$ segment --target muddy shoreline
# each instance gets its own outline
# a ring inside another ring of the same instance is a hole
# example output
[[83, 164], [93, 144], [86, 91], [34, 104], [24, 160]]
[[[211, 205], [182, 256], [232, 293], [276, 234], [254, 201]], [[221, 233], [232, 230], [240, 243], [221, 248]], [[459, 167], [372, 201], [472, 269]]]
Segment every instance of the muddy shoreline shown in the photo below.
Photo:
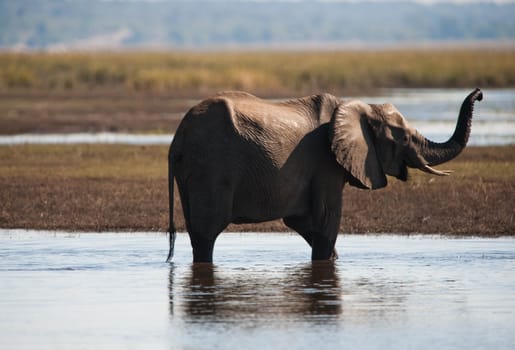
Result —
[[174, 131], [185, 113], [198, 99], [175, 98], [171, 96], [120, 95], [70, 94], [21, 94], [0, 92], [0, 134], [5, 135], [40, 133], [114, 132], [137, 133], [170, 133]]
[[[24, 145], [24, 146], [0, 146], [0, 228], [11, 228], [78, 231], [166, 231], [168, 226], [167, 182], [166, 173], [167, 146], [85, 145]], [[344, 202], [340, 232], [348, 233], [443, 234], [453, 236], [515, 236], [515, 146], [497, 147], [469, 147], [457, 159], [446, 164], [446, 168], [456, 170], [452, 176], [442, 178], [427, 175], [415, 170], [410, 170], [410, 178], [405, 184], [389, 177], [389, 185], [384, 189], [373, 191], [360, 190], [347, 185], [342, 193]], [[232, 225], [225, 231], [290, 231], [280, 220], [260, 224]], [[176, 195], [175, 212], [176, 224], [179, 231], [186, 231], [178, 194]]]

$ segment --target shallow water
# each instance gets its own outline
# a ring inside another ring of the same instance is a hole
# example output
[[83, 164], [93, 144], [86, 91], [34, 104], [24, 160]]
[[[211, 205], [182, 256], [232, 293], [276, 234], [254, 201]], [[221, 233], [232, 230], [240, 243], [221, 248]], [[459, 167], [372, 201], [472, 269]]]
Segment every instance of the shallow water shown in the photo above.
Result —
[[[427, 137], [435, 141], [446, 141], [451, 135], [454, 130], [460, 106], [464, 98], [470, 93], [472, 89], [384, 89], [376, 96], [355, 97], [368, 103], [393, 103], [406, 118], [412, 126], [416, 128]], [[469, 144], [477, 146], [515, 144], [515, 89], [488, 89], [483, 91], [484, 99], [476, 104]], [[145, 144], [150, 145], [169, 144], [174, 135], [146, 135], [115, 133], [77, 133], [75, 134], [40, 134], [0, 135], [0, 145], [33, 144], [74, 144], [81, 143], [94, 144], [98, 143], [111, 144], [132, 144], [136, 145]]]
[[310, 263], [308, 247], [300, 236], [287, 234], [222, 234], [217, 242], [214, 265], [191, 264], [191, 251], [187, 234], [178, 234], [174, 264], [165, 264], [167, 239], [164, 234], [75, 234], [10, 230], [0, 230], [0, 348], [5, 349], [121, 349], [256, 349], [273, 348], [306, 349], [320, 348], [329, 349], [355, 348], [364, 349], [399, 348], [422, 349], [512, 349], [515, 342], [515, 239], [447, 239], [438, 237], [364, 236], [340, 236], [337, 243], [340, 259], [335, 263]]
[[169, 144], [173, 138], [173, 134], [152, 135], [153, 134], [133, 134], [121, 133], [103, 132], [101, 133], [79, 133], [57, 134], [25, 134], [0, 136], [0, 145], [42, 144], [116, 144], [139, 145], [156, 145]]

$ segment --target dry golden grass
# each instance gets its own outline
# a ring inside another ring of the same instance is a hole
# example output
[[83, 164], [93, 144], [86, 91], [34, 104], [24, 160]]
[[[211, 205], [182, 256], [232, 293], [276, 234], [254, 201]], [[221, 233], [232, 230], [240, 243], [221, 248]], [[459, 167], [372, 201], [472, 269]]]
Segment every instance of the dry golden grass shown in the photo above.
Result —
[[180, 53], [149, 52], [101, 53], [70, 53], [48, 54], [42, 53], [22, 54], [0, 53], [0, 91], [25, 91], [137, 93], [146, 93], [182, 96], [199, 96], [225, 89], [238, 89], [269, 96], [308, 94], [314, 91], [328, 91], [343, 95], [358, 91], [392, 87], [511, 87], [515, 86], [515, 50], [424, 50], [337, 51], [333, 52], [278, 52]]

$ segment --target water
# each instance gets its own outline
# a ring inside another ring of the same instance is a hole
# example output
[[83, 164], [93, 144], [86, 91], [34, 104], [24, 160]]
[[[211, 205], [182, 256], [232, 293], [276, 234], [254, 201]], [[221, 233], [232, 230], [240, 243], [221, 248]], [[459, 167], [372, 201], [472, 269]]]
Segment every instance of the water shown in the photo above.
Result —
[[0, 238], [0, 349], [259, 349], [270, 348], [305, 349], [323, 348], [328, 349], [356, 348], [363, 349], [401, 348], [416, 349], [513, 349], [515, 342], [515, 238], [487, 239], [447, 239], [438, 237], [364, 236], [340, 236], [337, 243], [340, 259], [335, 263], [310, 263], [310, 250], [300, 236], [287, 234], [222, 234], [215, 247], [215, 264], [192, 264], [188, 236], [178, 234], [174, 264], [163, 263], [167, 253], [165, 234], [77, 234], [8, 230], [1, 230]]
[[[389, 89], [382, 91], [378, 97], [363, 96], [357, 98], [369, 103], [378, 103], [391, 102], [399, 109], [411, 124], [427, 137], [436, 141], [445, 141], [452, 135], [462, 101], [473, 89]], [[474, 120], [469, 145], [502, 145], [515, 143], [515, 89], [488, 89], [484, 91], [484, 100], [476, 104]], [[33, 143], [42, 144], [104, 143], [137, 144], [170, 144], [173, 135], [143, 135], [112, 133], [81, 133], [77, 134], [47, 134], [43, 135], [31, 134], [0, 136], [0, 145]]]
[[29, 134], [7, 135], [0, 135], [0, 145], [40, 144], [117, 144], [140, 145], [158, 145], [169, 144], [173, 138], [173, 134], [162, 134], [158, 135], [146, 134], [131, 134], [123, 133], [103, 132], [101, 133], [79, 133], [57, 134]]

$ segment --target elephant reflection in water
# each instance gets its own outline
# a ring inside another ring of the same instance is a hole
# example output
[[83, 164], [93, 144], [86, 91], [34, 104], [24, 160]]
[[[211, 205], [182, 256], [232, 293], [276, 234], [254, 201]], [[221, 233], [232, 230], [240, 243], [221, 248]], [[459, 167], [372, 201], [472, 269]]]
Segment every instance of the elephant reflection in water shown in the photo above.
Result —
[[174, 279], [174, 269], [173, 264], [170, 271], [169, 292], [170, 311], [171, 317], [176, 313], [185, 314], [187, 319], [192, 322], [250, 322], [257, 319], [264, 320], [282, 318], [294, 320], [299, 319], [326, 322], [337, 319], [342, 311], [341, 289], [336, 266], [332, 261], [322, 261], [303, 264], [287, 271], [285, 275], [277, 276], [268, 272], [257, 273], [253, 271], [232, 270], [221, 274], [213, 264], [192, 264], [189, 278], [184, 279], [185, 283], [179, 286]]

